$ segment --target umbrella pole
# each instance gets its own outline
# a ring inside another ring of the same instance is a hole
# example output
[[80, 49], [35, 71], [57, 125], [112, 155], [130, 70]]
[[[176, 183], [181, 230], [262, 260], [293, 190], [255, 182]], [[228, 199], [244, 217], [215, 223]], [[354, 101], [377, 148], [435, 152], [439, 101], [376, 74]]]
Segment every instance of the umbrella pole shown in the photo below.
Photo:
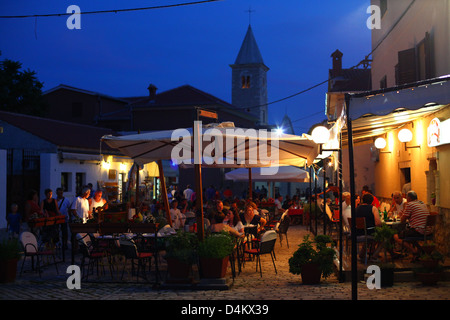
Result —
[[140, 165], [136, 164], [136, 169], [137, 167], [136, 174], [136, 187], [135, 198], [135, 202], [136, 214], [138, 211], [138, 205], [139, 199], [138, 201], [139, 195], [139, 166]]
[[250, 168], [248, 168], [249, 182], [248, 189], [249, 187], [248, 197], [251, 201], [252, 199], [252, 169]]
[[196, 187], [196, 208], [197, 234], [199, 241], [203, 241], [204, 237], [204, 228], [203, 203], [202, 173], [201, 170], [202, 156], [201, 152], [202, 140], [202, 133], [199, 125], [199, 121], [194, 121], [193, 131], [194, 135], [194, 159], [198, 160], [194, 162], [195, 175]]
[[162, 196], [164, 205], [164, 208], [166, 212], [166, 217], [169, 224], [172, 228], [172, 221], [170, 213], [169, 205], [168, 200], [167, 191], [166, 187], [164, 174], [163, 169], [162, 160], [158, 160], [159, 175], [162, 192]]

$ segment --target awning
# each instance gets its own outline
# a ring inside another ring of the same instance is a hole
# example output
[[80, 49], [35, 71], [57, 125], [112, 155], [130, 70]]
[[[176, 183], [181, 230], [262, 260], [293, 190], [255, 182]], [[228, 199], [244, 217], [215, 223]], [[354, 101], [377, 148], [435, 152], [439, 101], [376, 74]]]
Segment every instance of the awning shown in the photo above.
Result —
[[[383, 134], [389, 131], [401, 128], [405, 124], [421, 118], [426, 117], [441, 110], [450, 105], [450, 76], [446, 76], [435, 79], [414, 84], [409, 86], [392, 88], [359, 94], [349, 94], [349, 116], [352, 121], [353, 141], [354, 143], [375, 137]], [[342, 133], [343, 145], [347, 144], [347, 130], [343, 129]]]

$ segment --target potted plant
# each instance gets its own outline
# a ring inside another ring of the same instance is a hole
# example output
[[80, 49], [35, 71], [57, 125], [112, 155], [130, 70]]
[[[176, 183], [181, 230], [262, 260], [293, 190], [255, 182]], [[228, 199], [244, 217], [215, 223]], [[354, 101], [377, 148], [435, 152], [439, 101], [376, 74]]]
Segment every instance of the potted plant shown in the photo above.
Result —
[[425, 253], [418, 258], [422, 266], [414, 270], [416, 277], [421, 281], [423, 285], [435, 285], [441, 278], [443, 272], [443, 268], [440, 264], [445, 258], [439, 251], [435, 250], [429, 253]]
[[165, 250], [166, 250], [165, 259], [167, 261], [168, 269], [168, 273], [171, 279], [188, 279], [192, 268], [192, 265], [197, 259], [198, 236], [194, 233], [190, 233], [178, 230], [176, 234], [167, 238]]
[[11, 239], [3, 239], [0, 243], [0, 283], [14, 282], [16, 278], [18, 260], [21, 258], [21, 246], [17, 238], [13, 238]]
[[226, 274], [229, 258], [232, 253], [234, 248], [234, 244], [232, 236], [229, 233], [224, 232], [211, 234], [198, 244], [198, 251], [201, 275], [202, 278], [224, 278]]
[[289, 271], [294, 274], [301, 274], [303, 284], [319, 284], [322, 276], [326, 278], [332, 274], [334, 265], [333, 261], [335, 256], [335, 251], [332, 246], [332, 240], [330, 236], [326, 235], [319, 235], [315, 237], [314, 241], [310, 240], [310, 235], [305, 235], [302, 242], [289, 260]]
[[380, 268], [381, 276], [381, 287], [389, 287], [393, 286], [394, 280], [394, 274], [395, 266], [393, 262], [389, 263], [387, 260], [387, 254], [393, 252], [393, 236], [397, 232], [388, 226], [388, 225], [384, 224], [380, 227], [376, 227], [374, 234], [374, 241], [378, 243], [384, 254], [383, 263], [377, 263]]

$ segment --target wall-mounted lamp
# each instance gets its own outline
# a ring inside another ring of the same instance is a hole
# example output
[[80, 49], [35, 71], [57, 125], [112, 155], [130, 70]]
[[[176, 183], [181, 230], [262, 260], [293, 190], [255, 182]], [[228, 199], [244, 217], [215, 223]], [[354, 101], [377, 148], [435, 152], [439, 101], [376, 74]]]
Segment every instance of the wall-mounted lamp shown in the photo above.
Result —
[[330, 152], [335, 151], [339, 152], [342, 150], [338, 149], [323, 149], [323, 144], [327, 143], [329, 141], [330, 137], [330, 133], [329, 129], [324, 126], [318, 126], [313, 129], [313, 130], [311, 134], [313, 141], [320, 146], [320, 150], [319, 154], [322, 154], [323, 151], [327, 151]]
[[409, 148], [418, 148], [422, 147], [420, 145], [414, 146], [407, 146], [407, 142], [409, 142], [412, 140], [413, 136], [412, 132], [408, 129], [404, 128], [405, 129], [401, 129], [398, 134], [398, 138], [400, 141], [400, 142], [404, 143], [405, 147], [405, 151]]
[[377, 149], [380, 150], [379, 152], [382, 153], [391, 153], [391, 151], [381, 151], [382, 148], [383, 150], [386, 147], [387, 143], [385, 139], [381, 137], [380, 137], [375, 140], [374, 144]]

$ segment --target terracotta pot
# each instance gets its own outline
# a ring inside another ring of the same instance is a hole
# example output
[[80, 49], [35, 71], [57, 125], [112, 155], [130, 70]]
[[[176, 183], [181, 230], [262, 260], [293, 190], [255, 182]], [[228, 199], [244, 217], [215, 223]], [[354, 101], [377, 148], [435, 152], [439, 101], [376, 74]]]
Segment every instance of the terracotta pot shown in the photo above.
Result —
[[216, 258], [200, 258], [201, 277], [210, 279], [213, 278], [224, 278], [226, 274], [229, 260], [229, 256], [226, 257], [222, 259]]
[[167, 264], [167, 268], [170, 278], [175, 279], [185, 279], [189, 278], [192, 266], [191, 264], [184, 263], [179, 261], [179, 260], [171, 258], [166, 258]]
[[318, 284], [320, 283], [321, 277], [322, 272], [321, 271], [318, 264], [307, 264], [302, 266], [301, 275], [302, 279], [302, 283], [307, 285]]
[[18, 259], [10, 259], [8, 260], [4, 260], [0, 261], [0, 283], [6, 283], [15, 282], [17, 270], [17, 267]]

